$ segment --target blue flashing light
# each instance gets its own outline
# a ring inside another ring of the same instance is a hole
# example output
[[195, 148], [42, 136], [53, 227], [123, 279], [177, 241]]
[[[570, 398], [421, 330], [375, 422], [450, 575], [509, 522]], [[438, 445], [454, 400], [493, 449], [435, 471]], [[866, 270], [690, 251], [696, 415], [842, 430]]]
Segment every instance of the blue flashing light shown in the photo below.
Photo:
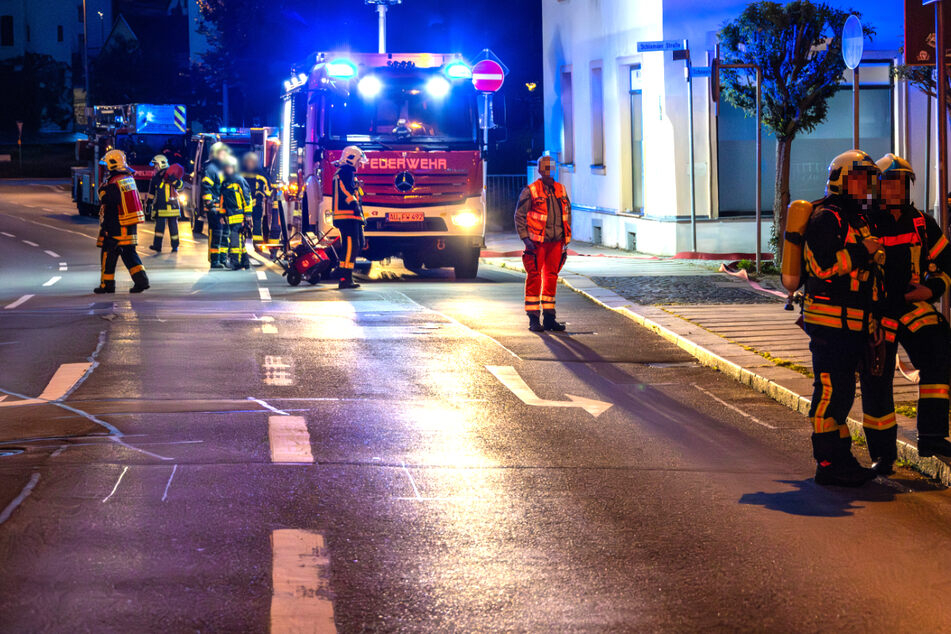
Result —
[[228, 128], [226, 127], [220, 127], [219, 129], [219, 133], [226, 133], [228, 132]]
[[450, 92], [451, 87], [448, 81], [444, 78], [440, 76], [435, 76], [428, 80], [425, 87], [428, 94], [435, 98], [443, 98]]
[[361, 95], [367, 98], [374, 98], [381, 92], [383, 85], [379, 78], [373, 75], [369, 75], [364, 77], [358, 82], [357, 87]]
[[444, 74], [451, 79], [471, 79], [472, 74], [469, 66], [463, 62], [458, 61], [449, 63], [444, 69]]
[[326, 72], [328, 76], [341, 79], [351, 79], [357, 76], [357, 67], [353, 62], [345, 58], [338, 58], [326, 64]]

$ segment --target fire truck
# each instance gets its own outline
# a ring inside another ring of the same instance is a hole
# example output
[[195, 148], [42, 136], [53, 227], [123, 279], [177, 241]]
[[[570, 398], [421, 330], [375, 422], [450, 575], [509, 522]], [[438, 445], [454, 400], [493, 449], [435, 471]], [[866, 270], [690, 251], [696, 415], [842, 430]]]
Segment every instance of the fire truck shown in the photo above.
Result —
[[369, 160], [357, 173], [363, 184], [367, 247], [362, 256], [372, 261], [400, 256], [408, 269], [454, 267], [457, 278], [475, 278], [485, 234], [485, 201], [482, 182], [483, 160], [478, 140], [479, 112], [469, 64], [455, 54], [319, 53], [306, 65], [308, 72], [297, 73], [285, 81], [282, 108], [280, 171], [284, 183], [297, 183], [300, 193], [290, 204], [299, 206], [304, 226], [324, 232], [332, 232], [332, 179], [342, 148], [353, 144], [364, 150]]
[[97, 105], [87, 111], [87, 138], [76, 142], [76, 160], [87, 162], [84, 166], [72, 168], [72, 195], [80, 215], [99, 215], [99, 199], [98, 190], [106, 175], [105, 168], [99, 165], [99, 161], [106, 151], [116, 148], [125, 151], [129, 166], [135, 171], [134, 178], [141, 194], [145, 194], [154, 171], [149, 164], [155, 155], [164, 154], [171, 163], [186, 164], [186, 109], [184, 105], [149, 104]]
[[273, 183], [277, 185], [277, 158], [280, 141], [276, 127], [253, 127], [249, 128], [221, 127], [218, 133], [202, 133], [193, 135], [189, 163], [186, 167], [185, 188], [187, 202], [183, 207], [194, 229], [200, 210], [200, 183], [205, 163], [209, 160], [210, 147], [219, 140], [228, 145], [239, 160], [248, 152], [255, 152], [259, 155], [262, 166]]

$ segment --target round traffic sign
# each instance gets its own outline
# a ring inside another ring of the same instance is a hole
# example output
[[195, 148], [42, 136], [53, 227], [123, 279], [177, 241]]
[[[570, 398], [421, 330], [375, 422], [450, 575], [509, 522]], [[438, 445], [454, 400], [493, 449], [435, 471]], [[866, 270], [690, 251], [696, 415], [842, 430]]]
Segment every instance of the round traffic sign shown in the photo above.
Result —
[[472, 81], [475, 88], [482, 92], [494, 92], [499, 90], [503, 84], [505, 75], [504, 70], [498, 62], [490, 59], [485, 59], [476, 63], [472, 68]]
[[843, 58], [847, 67], [852, 70], [858, 67], [861, 61], [864, 48], [864, 34], [861, 22], [856, 15], [850, 15], [847, 19], [843, 28], [842, 37], [842, 52]]

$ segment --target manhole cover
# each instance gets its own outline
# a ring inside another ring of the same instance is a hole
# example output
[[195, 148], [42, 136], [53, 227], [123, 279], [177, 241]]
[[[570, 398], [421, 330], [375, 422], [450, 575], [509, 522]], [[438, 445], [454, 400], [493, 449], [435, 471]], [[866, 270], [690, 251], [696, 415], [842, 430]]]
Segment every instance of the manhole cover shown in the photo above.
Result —
[[9, 448], [4, 448], [0, 449], [0, 457], [6, 457], [21, 454], [26, 450], [19, 448], [11, 448], [7, 447]]

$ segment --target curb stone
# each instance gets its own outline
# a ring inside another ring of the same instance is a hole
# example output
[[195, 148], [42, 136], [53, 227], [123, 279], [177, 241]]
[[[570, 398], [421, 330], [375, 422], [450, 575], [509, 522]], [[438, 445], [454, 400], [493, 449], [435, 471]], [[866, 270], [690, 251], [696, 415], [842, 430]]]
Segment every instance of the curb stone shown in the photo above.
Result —
[[[773, 364], [759, 355], [743, 349], [720, 336], [705, 330], [683, 319], [656, 307], [638, 305], [610, 290], [600, 287], [587, 276], [566, 272], [558, 276], [561, 283], [597, 304], [620, 314], [679, 347], [696, 358], [702, 365], [713, 368], [741, 383], [768, 396], [783, 405], [803, 415], [808, 415], [811, 399], [785, 384], [794, 384], [807, 381], [811, 393], [811, 381], [797, 372]], [[951, 486], [951, 465], [936, 458], [924, 458], [919, 456], [916, 445], [911, 440], [898, 438], [898, 457], [924, 474], [939, 481], [946, 486]], [[481, 258], [481, 263], [524, 274], [524, 269], [519, 262], [493, 262], [491, 258]], [[847, 421], [852, 435], [861, 434], [862, 422], [851, 415]], [[739, 363], [714, 352], [711, 348], [724, 348], [723, 343], [730, 347], [729, 356], [744, 361]], [[898, 415], [901, 422], [914, 426], [914, 420]]]

